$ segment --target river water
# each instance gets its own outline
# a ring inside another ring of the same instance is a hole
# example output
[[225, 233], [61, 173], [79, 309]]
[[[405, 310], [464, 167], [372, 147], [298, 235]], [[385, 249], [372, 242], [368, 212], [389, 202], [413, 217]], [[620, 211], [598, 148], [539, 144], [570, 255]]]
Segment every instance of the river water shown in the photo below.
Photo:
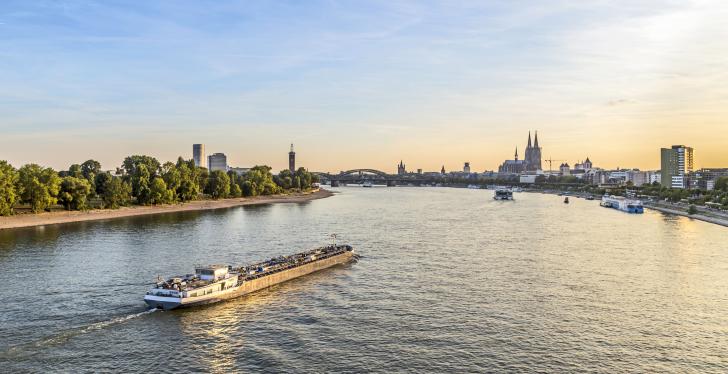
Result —
[[[140, 372], [495, 372], [571, 371], [586, 372], [724, 372], [728, 371], [728, 228], [649, 211], [640, 216], [599, 207], [598, 202], [574, 199], [567, 206], [558, 196], [520, 193], [514, 202], [493, 202], [492, 191], [442, 188], [343, 188], [334, 197], [305, 203], [241, 207], [207, 212], [190, 212], [0, 231], [0, 301], [0, 367], [2, 372]], [[335, 233], [364, 257], [358, 263], [329, 269], [249, 296], [209, 306], [168, 312], [146, 311], [142, 297], [158, 274], [167, 275], [191, 273], [195, 264], [216, 263], [241, 264], [326, 244], [328, 234]]]

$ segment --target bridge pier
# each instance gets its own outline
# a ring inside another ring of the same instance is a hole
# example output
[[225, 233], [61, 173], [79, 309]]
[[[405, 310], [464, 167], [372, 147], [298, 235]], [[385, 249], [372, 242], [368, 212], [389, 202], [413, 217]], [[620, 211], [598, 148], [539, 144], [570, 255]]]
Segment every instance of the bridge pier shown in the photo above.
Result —
[[335, 180], [331, 180], [330, 183], [331, 187], [339, 187], [340, 185], [339, 181]]
[[387, 187], [395, 187], [396, 185], [396, 181], [390, 180], [389, 179], [386, 183]]

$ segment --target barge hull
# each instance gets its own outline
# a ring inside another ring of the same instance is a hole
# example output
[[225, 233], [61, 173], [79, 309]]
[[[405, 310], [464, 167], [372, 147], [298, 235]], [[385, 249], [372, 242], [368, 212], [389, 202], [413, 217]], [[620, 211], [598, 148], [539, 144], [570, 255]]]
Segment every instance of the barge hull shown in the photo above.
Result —
[[241, 285], [207, 297], [205, 296], [184, 298], [160, 297], [147, 295], [144, 300], [150, 307], [167, 310], [179, 308], [196, 306], [213, 303], [239, 297], [266, 288], [306, 275], [329, 268], [336, 265], [348, 263], [352, 260], [353, 254], [350, 250], [331, 257], [315, 261], [302, 265], [258, 278], [244, 281]]

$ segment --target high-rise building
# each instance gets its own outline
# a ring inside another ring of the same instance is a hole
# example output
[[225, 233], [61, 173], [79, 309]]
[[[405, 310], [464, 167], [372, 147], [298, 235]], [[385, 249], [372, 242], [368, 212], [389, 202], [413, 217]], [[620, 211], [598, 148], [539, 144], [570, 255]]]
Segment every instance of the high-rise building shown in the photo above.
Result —
[[211, 172], [219, 170], [227, 172], [228, 170], [228, 166], [226, 156], [224, 153], [214, 153], [208, 157], [208, 167]]
[[193, 144], [193, 159], [196, 167], [206, 167], [205, 153], [204, 144]]
[[465, 173], [470, 173], [471, 169], [470, 167], [470, 163], [469, 162], [465, 162], [464, 164], [463, 171]]
[[661, 148], [661, 185], [673, 188], [689, 188], [689, 183], [688, 178], [690, 173], [694, 170], [694, 153], [693, 148], [682, 145], [674, 145], [670, 148]]
[[292, 175], [293, 174], [294, 174], [296, 170], [295, 165], [295, 156], [294, 147], [292, 143], [290, 147], [289, 158], [289, 169]]

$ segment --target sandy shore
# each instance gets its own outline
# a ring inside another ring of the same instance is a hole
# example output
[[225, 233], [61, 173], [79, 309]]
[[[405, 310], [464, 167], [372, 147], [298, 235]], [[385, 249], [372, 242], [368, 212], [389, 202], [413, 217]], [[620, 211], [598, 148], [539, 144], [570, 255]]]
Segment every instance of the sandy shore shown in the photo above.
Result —
[[53, 212], [49, 213], [29, 214], [22, 214], [6, 217], [0, 217], [0, 230], [35, 226], [108, 219], [175, 212], [209, 210], [248, 205], [279, 203], [299, 203], [331, 196], [332, 192], [325, 190], [320, 190], [315, 192], [260, 197], [194, 201], [182, 204], [155, 206], [141, 206], [125, 207], [115, 210], [106, 209], [102, 210]]

